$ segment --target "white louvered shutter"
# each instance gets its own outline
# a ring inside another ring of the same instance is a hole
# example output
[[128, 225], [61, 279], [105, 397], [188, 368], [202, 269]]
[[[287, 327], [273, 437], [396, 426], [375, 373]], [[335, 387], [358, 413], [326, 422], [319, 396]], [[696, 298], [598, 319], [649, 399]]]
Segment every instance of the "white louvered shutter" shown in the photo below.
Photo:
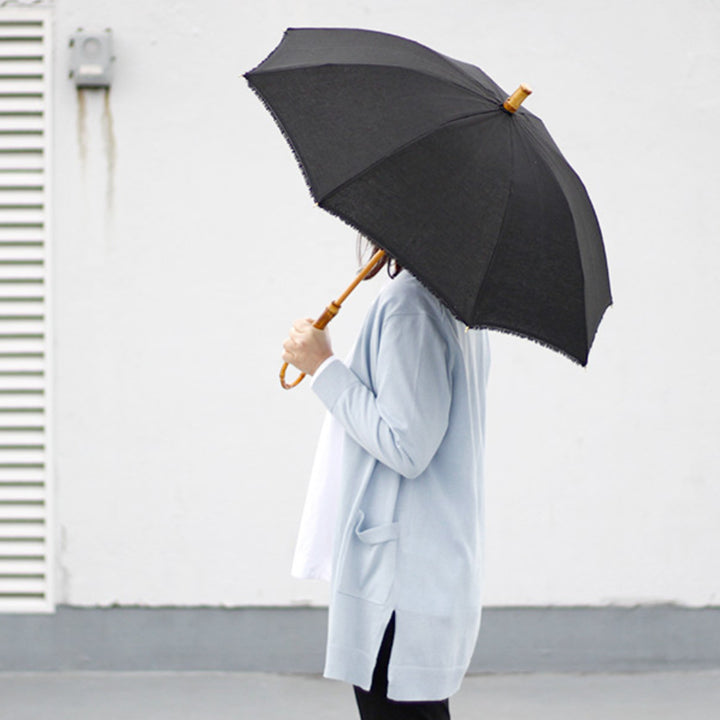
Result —
[[50, 512], [51, 486], [48, 463], [49, 370], [48, 305], [48, 198], [49, 160], [48, 145], [51, 74], [50, 69], [51, 11], [47, 8], [0, 8], [0, 612], [52, 611], [52, 529]]

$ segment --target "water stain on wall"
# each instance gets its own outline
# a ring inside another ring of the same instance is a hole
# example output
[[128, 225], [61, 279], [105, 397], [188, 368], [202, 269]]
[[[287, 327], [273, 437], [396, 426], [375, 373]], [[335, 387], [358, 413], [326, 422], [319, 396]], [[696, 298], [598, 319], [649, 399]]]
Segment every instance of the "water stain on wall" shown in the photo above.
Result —
[[101, 123], [101, 133], [103, 140], [103, 149], [105, 157], [106, 173], [106, 189], [105, 196], [107, 213], [111, 213], [114, 205], [115, 175], [117, 149], [111, 105], [110, 88], [77, 88], [77, 137], [79, 157], [83, 174], [87, 171], [88, 147], [88, 123], [89, 107], [96, 107], [90, 102], [90, 96], [95, 97], [99, 92], [103, 93]]
[[79, 155], [83, 173], [85, 173], [87, 153], [86, 130], [86, 125], [87, 105], [86, 101], [85, 90], [81, 88], [77, 88], [77, 135]]
[[103, 118], [103, 135], [105, 144], [106, 164], [107, 170], [106, 193], [106, 207], [108, 212], [112, 212], [114, 201], [114, 185], [116, 158], [116, 141], [114, 133], [114, 129], [113, 118], [110, 101], [110, 87], [104, 89]]

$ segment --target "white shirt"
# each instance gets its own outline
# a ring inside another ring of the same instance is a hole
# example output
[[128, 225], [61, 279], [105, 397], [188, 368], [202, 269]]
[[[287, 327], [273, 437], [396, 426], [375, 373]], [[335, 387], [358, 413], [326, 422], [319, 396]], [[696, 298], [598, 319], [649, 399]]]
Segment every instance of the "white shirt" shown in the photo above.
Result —
[[[291, 571], [292, 576], [299, 579], [318, 579], [330, 581], [333, 540], [338, 511], [342, 450], [344, 431], [341, 424], [327, 411], [322, 428], [317, 447], [299, 530]], [[311, 386], [330, 363], [341, 361], [334, 355], [325, 360], [313, 375]]]

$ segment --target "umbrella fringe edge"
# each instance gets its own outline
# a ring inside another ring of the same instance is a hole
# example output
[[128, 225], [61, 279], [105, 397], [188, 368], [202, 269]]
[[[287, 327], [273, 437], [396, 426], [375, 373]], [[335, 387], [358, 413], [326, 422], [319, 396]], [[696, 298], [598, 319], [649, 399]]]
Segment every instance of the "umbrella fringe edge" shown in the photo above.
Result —
[[249, 77], [249, 72], [244, 75], [249, 87], [260, 101], [271, 116], [291, 150], [293, 157], [301, 172], [311, 196], [316, 203], [319, 204], [318, 199], [313, 190], [312, 182], [303, 162], [301, 154], [295, 146], [289, 134], [284, 127], [280, 119], [273, 110], [271, 106], [257, 86], [253, 85]]
[[584, 362], [567, 351], [548, 341], [519, 331], [499, 326], [491, 325], [482, 325], [480, 326], [473, 326], [473, 328], [490, 330], [528, 340], [547, 349], [555, 352], [563, 356], [577, 365], [581, 367], [587, 367], [588, 358]]
[[592, 337], [589, 342], [586, 356], [584, 362], [572, 354], [549, 341], [516, 330], [494, 325], [488, 324], [473, 326], [473, 329], [486, 329], [514, 336], [528, 340], [539, 345], [555, 352], [565, 357], [581, 367], [586, 368], [589, 360], [589, 354], [596, 336], [601, 322], [608, 308], [612, 306], [612, 300], [603, 309]]
[[403, 257], [388, 249], [386, 245], [364, 229], [358, 224], [345, 217], [330, 207], [319, 205], [322, 209], [371, 241], [397, 259], [401, 266], [416, 278], [451, 314], [455, 319], [472, 329], [485, 329], [515, 336], [532, 342], [560, 354], [581, 367], [587, 367], [589, 353], [603, 317], [608, 308], [613, 304], [611, 299], [603, 310], [593, 333], [593, 337], [589, 340], [588, 347], [584, 362], [564, 349], [546, 339], [524, 333], [518, 330], [497, 325], [489, 324], [481, 324], [469, 326], [439, 293], [416, 275], [411, 268], [412, 263], [408, 263]]

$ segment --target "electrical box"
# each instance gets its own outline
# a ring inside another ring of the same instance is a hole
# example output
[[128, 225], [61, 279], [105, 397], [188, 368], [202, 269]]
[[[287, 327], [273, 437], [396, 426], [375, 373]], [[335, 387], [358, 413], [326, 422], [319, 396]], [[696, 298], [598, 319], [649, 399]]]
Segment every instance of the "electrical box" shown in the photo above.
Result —
[[98, 32], [88, 32], [81, 28], [72, 35], [70, 40], [71, 56], [71, 64], [70, 77], [74, 80], [76, 87], [109, 87], [111, 84], [114, 59], [113, 52], [112, 31], [108, 29]]

